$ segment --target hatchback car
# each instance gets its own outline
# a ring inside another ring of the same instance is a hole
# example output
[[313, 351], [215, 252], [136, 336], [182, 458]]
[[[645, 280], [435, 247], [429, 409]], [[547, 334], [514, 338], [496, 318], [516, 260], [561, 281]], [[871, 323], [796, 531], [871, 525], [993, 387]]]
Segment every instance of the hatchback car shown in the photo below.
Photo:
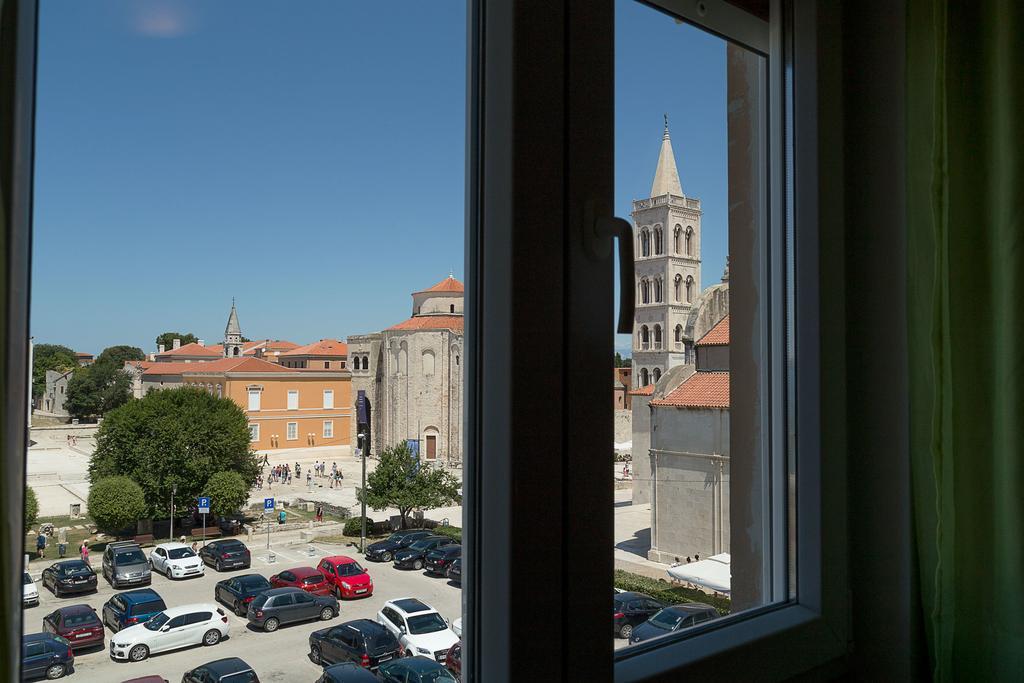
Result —
[[89, 592], [97, 590], [97, 577], [91, 566], [81, 560], [66, 560], [54, 564], [43, 570], [41, 580], [42, 586], [50, 588], [55, 597], [61, 598], [67, 594]]
[[333, 556], [323, 558], [316, 569], [325, 576], [334, 595], [339, 599], [344, 598], [369, 597], [373, 594], [373, 581], [365, 569], [355, 560], [346, 556]]
[[613, 631], [615, 636], [629, 640], [634, 628], [648, 620], [651, 616], [666, 606], [666, 605], [645, 594], [637, 592], [624, 592], [613, 595]]
[[460, 556], [453, 561], [448, 569], [447, 574], [448, 580], [456, 584], [461, 585], [462, 569], [462, 564], [463, 560]]
[[400, 646], [396, 637], [382, 625], [368, 619], [357, 619], [332, 627], [315, 631], [309, 635], [310, 658], [315, 664], [324, 665], [348, 661], [354, 662], [367, 669], [375, 670], [381, 663], [392, 660], [399, 655]]
[[328, 595], [331, 590], [331, 586], [324, 575], [312, 567], [299, 567], [286, 570], [270, 577], [269, 581], [274, 588], [291, 587], [299, 588], [307, 592], [317, 595]]
[[417, 598], [402, 598], [385, 602], [382, 608], [377, 615], [377, 621], [390, 631], [398, 640], [408, 655], [412, 656], [421, 655], [443, 663], [449, 650], [459, 639], [439, 612]]
[[294, 587], [272, 589], [261, 593], [250, 602], [246, 616], [250, 624], [269, 632], [276, 631], [280, 624], [318, 619], [326, 621], [338, 616], [339, 610], [338, 602], [332, 595], [318, 596]]
[[39, 603], [39, 593], [34, 581], [28, 572], [23, 572], [23, 607], [38, 605]]
[[151, 588], [144, 588], [116, 594], [105, 603], [102, 609], [102, 621], [114, 632], [133, 625], [142, 623], [158, 613], [166, 609], [166, 604], [159, 594]]
[[426, 554], [430, 551], [442, 546], [453, 544], [454, 540], [445, 536], [428, 536], [415, 542], [405, 549], [399, 550], [394, 553], [393, 566], [397, 568], [410, 568], [418, 570], [423, 569]]
[[249, 550], [241, 541], [234, 539], [223, 539], [208, 543], [199, 550], [199, 558], [206, 564], [212, 566], [219, 572], [229, 569], [246, 568], [251, 568], [251, 554]]
[[36, 678], [57, 679], [74, 672], [74, 654], [70, 643], [62, 637], [47, 632], [23, 635], [21, 655], [23, 680]]
[[103, 575], [115, 590], [130, 585], [148, 585], [151, 581], [151, 568], [148, 561], [139, 544], [133, 541], [120, 541], [109, 543], [106, 547], [103, 555], [102, 566]]
[[103, 625], [94, 608], [85, 604], [80, 604], [60, 608], [44, 617], [42, 626], [44, 631], [61, 637], [68, 641], [75, 650], [98, 646], [103, 647], [105, 640], [105, 633]]
[[110, 657], [117, 660], [143, 661], [152, 653], [163, 652], [200, 644], [208, 646], [217, 645], [229, 632], [229, 619], [223, 610], [212, 604], [193, 604], [165, 609], [144, 623], [128, 627], [112, 636], [110, 643]]
[[430, 574], [442, 576], [446, 576], [453, 562], [461, 556], [462, 547], [458, 544], [449, 544], [437, 548], [426, 553], [424, 562], [425, 570]]
[[170, 579], [175, 579], [204, 576], [205, 566], [196, 553], [186, 544], [175, 542], [159, 544], [151, 552], [149, 560], [152, 569], [163, 574]]
[[325, 669], [321, 677], [317, 679], [316, 683], [380, 683], [376, 675], [352, 662], [346, 662], [333, 665]]
[[378, 672], [381, 681], [385, 683], [455, 683], [455, 679], [445, 666], [435, 661], [422, 657], [411, 657], [392, 661], [382, 665]]
[[239, 616], [245, 616], [249, 603], [259, 594], [274, 587], [269, 582], [263, 575], [254, 574], [236, 576], [218, 582], [215, 587], [215, 599], [231, 608]]
[[237, 656], [213, 661], [197, 667], [185, 673], [182, 678], [182, 683], [259, 683], [258, 676], [251, 666]]
[[630, 639], [630, 643], [636, 643], [662, 636], [675, 631], [693, 626], [718, 617], [718, 612], [711, 606], [700, 603], [685, 603], [664, 608], [653, 615], [649, 619], [633, 629]]
[[432, 535], [428, 530], [407, 530], [393, 533], [386, 539], [367, 545], [365, 554], [365, 558], [372, 561], [391, 562], [395, 551], [405, 548], [417, 541]]
[[456, 680], [461, 680], [461, 640], [450, 648], [444, 665]]

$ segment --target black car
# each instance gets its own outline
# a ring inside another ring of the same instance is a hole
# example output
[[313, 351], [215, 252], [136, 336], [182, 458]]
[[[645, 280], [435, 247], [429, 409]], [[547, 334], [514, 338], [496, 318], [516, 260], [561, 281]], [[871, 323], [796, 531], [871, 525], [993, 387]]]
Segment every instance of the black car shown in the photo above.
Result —
[[184, 673], [181, 683], [259, 683], [259, 679], [253, 668], [241, 659], [236, 657], [231, 657], [213, 661], [197, 667]]
[[456, 541], [446, 536], [427, 536], [416, 541], [408, 547], [395, 552], [393, 558], [393, 566], [397, 568], [410, 568], [418, 570], [424, 568], [426, 554], [432, 550], [442, 546], [452, 544]]
[[89, 592], [97, 590], [97, 575], [89, 564], [81, 560], [65, 560], [54, 564], [43, 570], [41, 580], [43, 586], [50, 588], [55, 597], [60, 598], [67, 594]]
[[637, 592], [623, 592], [614, 595], [613, 633], [617, 636], [628, 640], [632, 634], [634, 628], [646, 621], [659, 610], [663, 609], [666, 605], [645, 594]]
[[247, 547], [240, 541], [236, 539], [223, 539], [210, 542], [200, 549], [198, 554], [201, 560], [206, 564], [213, 567], [218, 571], [224, 571], [225, 569], [250, 568], [251, 564], [251, 554]]
[[409, 530], [392, 533], [387, 539], [370, 544], [366, 547], [365, 558], [372, 561], [391, 562], [396, 551], [405, 548], [417, 541], [431, 536], [431, 532], [424, 530]]
[[425, 657], [407, 657], [399, 660], [395, 660], [382, 665], [378, 672], [381, 681], [385, 683], [455, 683], [455, 679], [444, 665]]
[[332, 596], [317, 596], [295, 587], [284, 587], [265, 591], [256, 596], [250, 604], [246, 615], [249, 623], [268, 632], [273, 632], [283, 623], [302, 621], [318, 618], [325, 621], [337, 616], [340, 612], [337, 599]]
[[452, 582], [461, 585], [462, 567], [462, 558], [458, 557], [452, 562], [447, 572], [447, 578]]
[[309, 635], [310, 658], [315, 664], [322, 665], [348, 661], [354, 662], [367, 669], [376, 670], [379, 665], [398, 656], [400, 647], [394, 635], [379, 623], [366, 619], [357, 619], [329, 628], [315, 631]]
[[74, 672], [74, 654], [69, 642], [65, 638], [48, 633], [25, 634], [22, 638], [21, 660], [22, 664], [22, 680], [29, 680], [35, 678], [57, 679]]
[[460, 558], [462, 549], [460, 544], [449, 544], [437, 548], [427, 553], [424, 560], [425, 568], [428, 573], [438, 575], [447, 575], [448, 570], [456, 559]]
[[249, 604], [258, 594], [273, 588], [269, 581], [260, 574], [248, 574], [236, 576], [218, 582], [215, 587], [215, 599], [228, 606], [239, 616], [245, 616]]
[[324, 670], [323, 675], [317, 679], [316, 683], [379, 683], [379, 679], [374, 674], [354, 663], [350, 662], [346, 662], [333, 665]]
[[687, 603], [664, 608], [653, 615], [649, 619], [633, 629], [630, 639], [630, 643], [635, 643], [665, 635], [675, 631], [697, 625], [718, 617], [718, 612], [711, 606], [700, 603]]

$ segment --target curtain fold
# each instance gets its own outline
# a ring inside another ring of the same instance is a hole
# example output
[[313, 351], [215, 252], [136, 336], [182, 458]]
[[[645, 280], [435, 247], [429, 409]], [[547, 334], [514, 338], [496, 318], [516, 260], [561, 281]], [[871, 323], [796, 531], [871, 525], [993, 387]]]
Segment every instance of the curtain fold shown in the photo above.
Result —
[[908, 319], [912, 485], [922, 603], [934, 680], [1024, 680], [1024, 3], [1007, 0], [909, 0], [907, 48], [908, 116], [907, 200], [908, 258]]

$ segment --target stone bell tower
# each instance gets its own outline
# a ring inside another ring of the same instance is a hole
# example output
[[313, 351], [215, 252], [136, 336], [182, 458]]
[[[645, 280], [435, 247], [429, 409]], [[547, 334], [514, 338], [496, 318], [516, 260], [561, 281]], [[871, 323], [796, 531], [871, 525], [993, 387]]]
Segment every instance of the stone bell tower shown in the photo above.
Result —
[[234, 298], [225, 330], [224, 347], [224, 357], [241, 357], [243, 348], [242, 335], [237, 315]]

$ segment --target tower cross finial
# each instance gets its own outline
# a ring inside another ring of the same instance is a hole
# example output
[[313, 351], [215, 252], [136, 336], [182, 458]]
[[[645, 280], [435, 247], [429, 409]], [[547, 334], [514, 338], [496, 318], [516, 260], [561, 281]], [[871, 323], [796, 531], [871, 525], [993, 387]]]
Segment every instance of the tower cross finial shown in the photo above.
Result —
[[668, 118], [667, 113], [664, 113], [664, 122], [665, 134], [668, 134]]

